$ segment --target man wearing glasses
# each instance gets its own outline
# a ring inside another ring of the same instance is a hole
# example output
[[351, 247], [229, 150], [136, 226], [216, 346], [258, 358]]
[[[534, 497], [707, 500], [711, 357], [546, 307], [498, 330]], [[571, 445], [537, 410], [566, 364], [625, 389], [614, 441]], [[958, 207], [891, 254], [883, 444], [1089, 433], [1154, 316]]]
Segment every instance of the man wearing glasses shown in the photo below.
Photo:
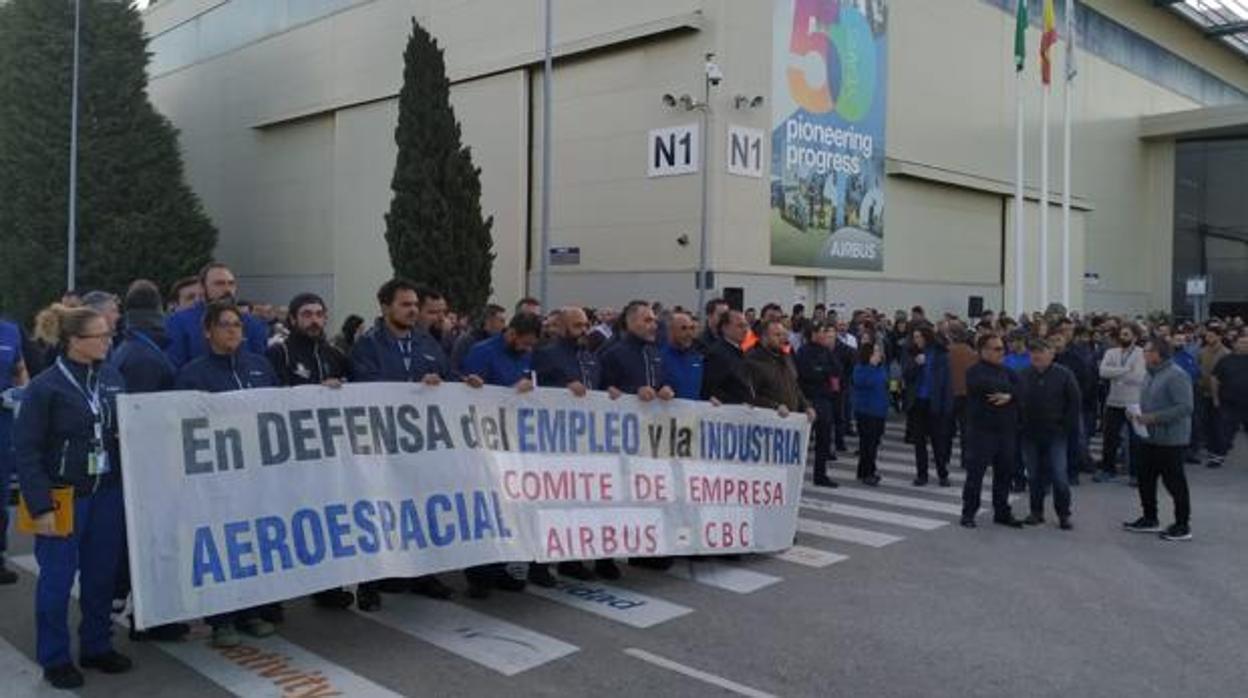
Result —
[[993, 470], [992, 497], [995, 523], [1012, 528], [1021, 528], [1022, 523], [1013, 516], [1009, 502], [1009, 487], [1017, 456], [1017, 435], [1020, 416], [1018, 397], [1020, 390], [1018, 375], [1004, 365], [1005, 344], [1000, 336], [993, 334], [979, 336], [976, 343], [980, 361], [967, 370], [967, 431], [966, 478], [963, 491], [962, 527], [975, 528], [982, 495], [982, 484], [986, 469], [991, 464]]

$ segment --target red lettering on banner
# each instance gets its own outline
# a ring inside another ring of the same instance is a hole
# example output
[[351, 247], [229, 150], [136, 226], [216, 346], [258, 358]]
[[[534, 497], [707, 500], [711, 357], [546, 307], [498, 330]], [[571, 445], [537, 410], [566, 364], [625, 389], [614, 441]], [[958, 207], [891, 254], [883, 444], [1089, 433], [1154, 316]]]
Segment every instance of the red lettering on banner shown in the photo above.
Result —
[[663, 502], [670, 501], [667, 476], [663, 474], [651, 475], [639, 472], [633, 474], [633, 499], [637, 501], [650, 501]]
[[607, 556], [635, 556], [655, 554], [658, 549], [658, 539], [657, 524], [605, 524], [547, 528], [547, 540], [546, 553], [548, 559], [591, 559]]
[[530, 501], [614, 501], [612, 473], [606, 472], [587, 472], [571, 470], [545, 471], [525, 471], [505, 470], [502, 475], [504, 492], [509, 500]]
[[748, 549], [750, 545], [750, 526], [748, 522], [711, 521], [705, 524], [703, 530], [703, 541], [707, 547], [718, 550], [727, 549]]
[[775, 480], [766, 480], [694, 475], [687, 478], [687, 489], [691, 503], [700, 504], [735, 504], [743, 506], [784, 506], [783, 482]]

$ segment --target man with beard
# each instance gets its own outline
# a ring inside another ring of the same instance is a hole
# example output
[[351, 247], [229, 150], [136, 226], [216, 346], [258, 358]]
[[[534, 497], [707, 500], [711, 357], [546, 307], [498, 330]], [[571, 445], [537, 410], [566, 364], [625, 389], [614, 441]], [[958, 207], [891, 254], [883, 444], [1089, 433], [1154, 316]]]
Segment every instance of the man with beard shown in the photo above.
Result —
[[1121, 433], [1125, 429], [1129, 432], [1126, 451], [1129, 474], [1133, 483], [1139, 461], [1139, 440], [1134, 431], [1127, 427], [1127, 405], [1139, 404], [1142, 387], [1148, 375], [1143, 352], [1137, 345], [1139, 335], [1132, 325], [1124, 325], [1118, 332], [1118, 346], [1107, 350], [1099, 367], [1100, 377], [1110, 382], [1104, 418], [1104, 443], [1101, 470], [1093, 479], [1098, 482], [1110, 481], [1116, 477], [1117, 471], [1115, 461], [1121, 441]]
[[507, 324], [506, 311], [502, 306], [494, 304], [488, 304], [485, 309], [479, 321], [470, 329], [457, 338], [450, 354], [450, 359], [453, 371], [462, 371], [464, 360], [473, 347], [478, 343], [495, 336], [504, 330]]
[[701, 398], [717, 404], [751, 404], [754, 398], [754, 389], [745, 368], [745, 357], [743, 343], [749, 331], [749, 325], [743, 314], [737, 310], [729, 310], [721, 315], [717, 325], [718, 337], [709, 347], [705, 356]]
[[[186, 309], [169, 316], [166, 322], [166, 333], [170, 342], [166, 352], [176, 367], [180, 368], [192, 360], [208, 353], [208, 346], [202, 327], [202, 321], [207, 303], [223, 300], [233, 301], [237, 296], [238, 285], [234, 275], [227, 265], [219, 262], [213, 262], [203, 267], [198, 276], [203, 299]], [[263, 355], [267, 349], [268, 328], [265, 322], [250, 313], [244, 313], [242, 317], [244, 325], [244, 347], [251, 353]]]
[[[267, 356], [283, 386], [320, 385], [337, 388], [348, 380], [350, 366], [346, 356], [327, 341], [325, 331], [328, 313], [323, 300], [314, 293], [300, 293], [288, 303], [288, 322], [289, 334], [285, 340], [270, 347]], [[352, 592], [339, 588], [315, 593], [312, 598], [319, 607], [345, 609], [356, 601]]]

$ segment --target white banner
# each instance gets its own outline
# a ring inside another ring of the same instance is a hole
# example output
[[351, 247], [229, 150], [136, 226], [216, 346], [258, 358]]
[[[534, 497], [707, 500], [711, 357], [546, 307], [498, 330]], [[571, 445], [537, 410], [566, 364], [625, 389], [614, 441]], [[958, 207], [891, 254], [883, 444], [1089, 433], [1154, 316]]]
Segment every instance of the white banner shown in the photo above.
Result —
[[600, 392], [579, 399], [562, 390], [545, 389], [522, 395], [500, 388], [472, 389], [462, 385], [358, 384], [335, 390], [315, 386], [215, 394], [185, 392], [121, 396], [119, 406], [125, 497], [136, 623], [144, 627], [250, 607], [351, 583], [389, 577], [410, 577], [488, 563], [776, 551], [791, 546], [795, 532], [809, 428], [804, 416], [678, 400], [645, 404], [627, 396], [613, 402]]

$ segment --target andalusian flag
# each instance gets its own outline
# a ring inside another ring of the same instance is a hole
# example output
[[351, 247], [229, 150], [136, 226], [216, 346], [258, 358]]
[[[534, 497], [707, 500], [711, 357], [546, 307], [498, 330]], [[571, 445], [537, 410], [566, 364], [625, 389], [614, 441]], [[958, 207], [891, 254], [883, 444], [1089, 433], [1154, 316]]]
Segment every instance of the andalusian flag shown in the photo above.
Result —
[[1028, 10], [1028, 0], [1017, 0], [1017, 16], [1015, 37], [1014, 56], [1016, 68], [1016, 72], [1020, 72], [1024, 71], [1026, 51], [1026, 33], [1029, 25]]
[[1051, 49], [1058, 39], [1053, 0], [1044, 0], [1043, 19], [1043, 32], [1040, 47], [1040, 53], [1042, 68], [1042, 75], [1043, 85], [1051, 85], [1052, 62], [1051, 57]]

